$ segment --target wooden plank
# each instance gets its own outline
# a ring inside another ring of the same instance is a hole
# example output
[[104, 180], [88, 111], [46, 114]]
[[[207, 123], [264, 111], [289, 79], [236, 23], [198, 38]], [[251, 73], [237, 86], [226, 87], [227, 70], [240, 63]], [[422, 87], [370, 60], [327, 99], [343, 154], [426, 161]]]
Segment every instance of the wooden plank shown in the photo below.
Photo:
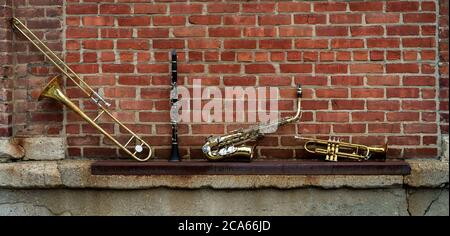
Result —
[[94, 175], [405, 175], [410, 174], [411, 169], [407, 162], [403, 161], [378, 161], [356, 162], [335, 162], [313, 161], [255, 161], [246, 163], [240, 162], [219, 162], [197, 161], [185, 161], [179, 162], [157, 161], [142, 162], [128, 161], [121, 161], [100, 161], [94, 162], [91, 166], [91, 173]]

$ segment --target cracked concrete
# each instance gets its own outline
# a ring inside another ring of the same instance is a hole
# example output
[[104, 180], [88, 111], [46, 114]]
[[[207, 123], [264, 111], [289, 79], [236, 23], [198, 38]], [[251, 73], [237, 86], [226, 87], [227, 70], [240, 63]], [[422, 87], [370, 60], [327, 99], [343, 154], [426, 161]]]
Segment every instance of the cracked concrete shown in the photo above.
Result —
[[36, 161], [0, 164], [0, 215], [189, 215], [193, 214], [204, 215], [449, 215], [448, 192], [448, 163], [438, 160], [422, 161], [409, 161], [413, 172], [408, 176], [360, 176], [345, 175], [312, 176], [256, 175], [220, 176], [209, 175], [183, 176], [157, 175], [153, 176], [95, 176], [90, 173], [90, 160]]
[[449, 216], [449, 193], [448, 188], [434, 189], [408, 189], [407, 192], [408, 211], [414, 216]]
[[37, 190], [0, 190], [0, 215], [10, 215], [14, 214], [21, 215], [408, 215], [406, 210], [405, 193], [402, 189], [321, 189], [312, 188], [284, 190], [269, 189], [251, 190], [222, 190], [204, 189], [190, 190], [158, 188], [147, 190], [104, 190], [100, 191], [94, 190], [75, 190], [59, 189]]

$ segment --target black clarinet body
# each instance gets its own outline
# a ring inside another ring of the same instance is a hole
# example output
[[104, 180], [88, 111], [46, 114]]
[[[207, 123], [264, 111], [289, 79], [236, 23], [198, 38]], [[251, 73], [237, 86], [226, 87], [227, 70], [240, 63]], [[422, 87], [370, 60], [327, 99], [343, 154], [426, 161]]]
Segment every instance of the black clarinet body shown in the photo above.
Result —
[[177, 129], [178, 115], [178, 106], [177, 77], [177, 55], [175, 50], [174, 49], [171, 53], [171, 89], [170, 96], [171, 108], [170, 112], [172, 132], [172, 141], [171, 154], [169, 160], [170, 161], [180, 161], [179, 149], [178, 144], [178, 133]]

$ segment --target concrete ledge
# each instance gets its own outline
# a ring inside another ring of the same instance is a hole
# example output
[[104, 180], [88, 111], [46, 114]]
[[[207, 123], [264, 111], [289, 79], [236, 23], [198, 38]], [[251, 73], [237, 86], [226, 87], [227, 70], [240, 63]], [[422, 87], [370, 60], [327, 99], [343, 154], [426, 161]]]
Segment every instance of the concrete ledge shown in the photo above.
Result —
[[90, 168], [93, 161], [85, 160], [63, 160], [61, 161], [32, 161], [0, 164], [0, 188], [22, 189], [27, 188], [71, 188], [75, 189], [84, 188], [109, 189], [148, 189], [161, 187], [187, 189], [211, 188], [216, 189], [249, 189], [266, 188], [287, 189], [313, 187], [329, 189], [338, 188], [386, 188], [406, 186], [415, 187], [437, 187], [448, 186], [449, 179], [448, 170], [448, 163], [435, 160], [426, 160], [408, 161], [411, 165], [412, 170], [410, 176], [393, 175], [316, 175], [312, 176], [308, 175], [182, 175], [127, 176], [120, 175], [102, 176], [91, 175]]

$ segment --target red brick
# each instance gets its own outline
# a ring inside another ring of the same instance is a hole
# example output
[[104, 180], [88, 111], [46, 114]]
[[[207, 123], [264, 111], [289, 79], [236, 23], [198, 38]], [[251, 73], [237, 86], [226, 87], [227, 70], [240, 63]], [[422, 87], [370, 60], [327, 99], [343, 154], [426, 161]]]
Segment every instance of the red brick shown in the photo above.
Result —
[[332, 39], [331, 42], [331, 47], [334, 48], [360, 48], [364, 47], [364, 41], [361, 39]]
[[436, 110], [436, 102], [427, 100], [423, 101], [409, 100], [405, 100], [407, 101], [402, 101], [402, 109], [405, 110], [432, 110], [430, 111]]
[[386, 72], [389, 73], [418, 73], [419, 71], [419, 66], [418, 64], [410, 63], [405, 63], [401, 64], [387, 64], [386, 67]]
[[301, 48], [311, 49], [309, 48], [316, 49], [324, 49], [328, 48], [328, 40], [324, 39], [320, 39], [316, 40], [312, 39], [299, 39], [295, 40], [295, 47], [298, 48], [303, 49]]
[[175, 39], [172, 39], [168, 40], [153, 40], [153, 48], [162, 49], [179, 49], [184, 48], [184, 44], [185, 44], [184, 40]]
[[352, 37], [353, 36], [380, 36], [384, 34], [384, 28], [381, 26], [352, 26], [350, 29]]
[[224, 16], [224, 24], [227, 25], [255, 25], [256, 23], [256, 16]]
[[168, 65], [164, 64], [140, 64], [142, 65], [137, 65], [137, 71], [140, 73], [165, 73], [169, 72], [169, 70]]
[[317, 12], [324, 12], [341, 11], [345, 11], [347, 6], [347, 4], [343, 2], [321, 2], [317, 3], [317, 2], [312, 4], [314, 4], [314, 11]]
[[430, 123], [422, 123], [418, 124], [403, 124], [403, 130], [405, 133], [406, 134], [422, 134], [436, 133], [437, 131], [437, 126], [434, 122], [434, 124]]
[[419, 97], [419, 89], [417, 88], [387, 88], [386, 90], [388, 99], [389, 98], [393, 97], [402, 98], [415, 98]]
[[394, 23], [398, 23], [400, 20], [400, 14], [390, 13], [375, 13], [371, 14], [366, 14], [365, 18], [367, 24], [381, 24]]
[[397, 38], [371, 38], [367, 39], [367, 47], [370, 48], [398, 48], [400, 45], [400, 40]]
[[100, 14], [129, 14], [131, 13], [131, 9], [129, 5], [117, 4], [102, 4], [104, 5], [100, 5]]
[[[366, 121], [375, 121], [380, 122], [384, 121], [384, 112], [376, 112], [370, 111], [368, 112], [353, 112], [351, 113], [352, 119], [353, 122]], [[369, 127], [369, 131], [370, 133], [370, 129]], [[370, 128], [370, 123], [369, 126]]]
[[[422, 25], [421, 28], [422, 35], [427, 36], [434, 36], [436, 33], [436, 26], [432, 25]], [[442, 32], [446, 32], [445, 29], [444, 31], [440, 31]]]
[[123, 39], [121, 40], [117, 40], [117, 49], [127, 49], [144, 50], [148, 50], [149, 48], [149, 44], [148, 40], [128, 39], [130, 40]]
[[346, 64], [316, 64], [315, 67], [315, 72], [317, 73], [332, 74], [347, 73], [348, 67]]
[[208, 29], [209, 37], [240, 37], [242, 29], [238, 27], [217, 27], [215, 28], [210, 28]]
[[320, 61], [334, 61], [335, 59], [334, 54], [335, 56], [335, 53], [331, 51], [327, 52], [320, 52]]
[[388, 112], [387, 115], [387, 121], [419, 121], [419, 112]]
[[382, 2], [351, 2], [349, 3], [350, 11], [382, 11], [384, 3]]
[[280, 64], [280, 72], [283, 73], [311, 73], [312, 71], [312, 65], [308, 64]]
[[282, 37], [301, 37], [312, 36], [313, 32], [313, 30], [311, 27], [307, 27], [301, 26], [300, 27], [296, 26], [282, 26], [280, 27], [279, 28], [279, 35]]
[[191, 24], [210, 25], [216, 25], [221, 23], [221, 16], [211, 15], [192, 15], [194, 16], [190, 16], [188, 19]]
[[412, 148], [405, 148], [404, 151], [404, 157], [407, 158], [412, 158], [410, 157], [417, 158], [432, 158], [436, 159], [436, 158], [438, 155], [437, 151], [438, 152], [437, 148], [419, 148], [416, 147]]
[[146, 26], [150, 25], [150, 17], [146, 16], [135, 16], [133, 17], [123, 17], [118, 18], [118, 25], [121, 26]]
[[419, 4], [418, 2], [404, 1], [397, 1], [395, 2], [387, 2], [386, 5], [386, 11], [389, 12], [398, 12], [417, 11], [419, 8]]
[[348, 90], [346, 89], [341, 88], [338, 88], [334, 89], [316, 89], [315, 94], [316, 92], [316, 97], [321, 98], [348, 98]]
[[178, 27], [173, 29], [173, 33], [175, 37], [204, 37], [206, 34], [206, 28], [204, 27]]
[[422, 11], [435, 11], [436, 9], [436, 7], [434, 2], [428, 1], [430, 2], [422, 2], [421, 7]]
[[255, 49], [256, 47], [256, 40], [243, 40], [238, 39], [234, 40], [224, 40], [224, 48], [227, 49]]
[[81, 64], [77, 65], [71, 65], [70, 67], [74, 72], [82, 74], [89, 74], [98, 73], [98, 68], [100, 67], [96, 64]]
[[391, 145], [419, 145], [420, 143], [420, 137], [416, 136], [389, 136], [388, 139], [388, 143]]
[[332, 100], [331, 101], [332, 109], [335, 110], [363, 110], [365, 105], [365, 102], [362, 100], [338, 100], [334, 99]]
[[84, 41], [83, 42], [83, 48], [88, 49], [94, 49], [98, 50], [105, 49], [112, 49], [113, 47], [113, 41], [111, 40], [86, 40]]
[[367, 106], [368, 110], [391, 111], [401, 110], [400, 109], [400, 102], [398, 101], [384, 101], [368, 100], [367, 102]]
[[189, 64], [191, 65], [181, 64], [183, 65], [179, 65], [177, 70], [178, 70], [179, 73], [200, 73], [204, 72], [204, 65], [197, 65]]
[[114, 17], [110, 16], [86, 16], [82, 18], [83, 24], [85, 26], [110, 26], [114, 25]]
[[[128, 97], [132, 97], [134, 98], [136, 94], [136, 90], [135, 88], [125, 87], [115, 87], [111, 88], [105, 88], [104, 90], [106, 98], [107, 97], [112, 97], [121, 98]], [[121, 65], [116, 65], [119, 66], [123, 66]]]
[[105, 64], [103, 65], [102, 66], [102, 71], [106, 73], [130, 73], [134, 72], [134, 67], [133, 65], [119, 64]]
[[288, 49], [292, 48], [292, 40], [288, 39], [271, 39], [269, 40], [260, 40], [259, 45], [260, 48], [263, 49]]
[[348, 27], [342, 26], [316, 26], [316, 35], [319, 36], [348, 36]]
[[[139, 110], [137, 111], [144, 110], [151, 110], [153, 107], [153, 101], [144, 100], [140, 101], [132, 100], [121, 100], [120, 103], [120, 108], [123, 110]], [[135, 131], [135, 129], [132, 130]]]
[[97, 29], [89, 29], [83, 28], [85, 29], [79, 28], [67, 28], [66, 33], [66, 38], [97, 38], [98, 36]]
[[294, 79], [294, 83], [297, 84], [307, 85], [326, 86], [328, 81], [326, 76], [296, 76]]
[[291, 16], [289, 15], [266, 15], [264, 16], [260, 16], [258, 17], [258, 21], [259, 25], [287, 25], [291, 24]]
[[160, 4], [135, 4], [134, 7], [134, 13], [137, 14], [163, 14], [167, 12], [167, 10], [166, 5]]
[[224, 75], [223, 80], [224, 85], [229, 86], [252, 86], [256, 85], [256, 77], [252, 76], [225, 76]]
[[403, 79], [403, 85], [408, 86], [432, 86], [434, 87], [436, 82], [436, 78], [432, 76], [405, 76]]
[[272, 37], [276, 36], [276, 31], [275, 27], [245, 27], [244, 30], [244, 36], [249, 37]]
[[362, 21], [362, 15], [360, 14], [330, 14], [330, 22], [333, 24], [360, 24]]
[[272, 64], [252, 64], [248, 65], [245, 65], [245, 73], [255, 74], [266, 73], [275, 73], [275, 69]]
[[367, 79], [367, 84], [371, 86], [397, 86], [400, 84], [400, 80], [399, 76], [368, 76]]
[[316, 121], [319, 122], [348, 122], [349, 120], [349, 113], [345, 112], [316, 112]]
[[400, 36], [407, 35], [419, 35], [420, 31], [420, 27], [418, 26], [407, 25], [404, 25], [400, 26], [386, 26], [387, 34], [388, 35], [402, 35]]
[[375, 64], [371, 63], [369, 64], [351, 64], [350, 67], [350, 71], [352, 74], [365, 73], [383, 73], [384, 71], [384, 69], [383, 64]]
[[299, 133], [304, 134], [329, 134], [331, 130], [331, 126], [328, 124], [301, 124], [303, 125], [299, 125]]
[[400, 133], [401, 126], [397, 123], [369, 123], [368, 126], [368, 132], [371, 133], [387, 133], [391, 134], [396, 133]]
[[225, 128], [223, 124], [203, 124], [199, 125], [191, 125], [193, 135], [194, 134], [223, 134], [225, 130]]
[[402, 45], [405, 47], [435, 47], [436, 40], [437, 39], [429, 37], [431, 38], [403, 38], [402, 41]]
[[333, 132], [338, 133], [365, 133], [366, 129], [366, 125], [364, 124], [333, 124]]
[[168, 97], [170, 96], [170, 92], [169, 89], [165, 89], [149, 88], [142, 88], [141, 91], [141, 97], [145, 99], [157, 99], [163, 97]]
[[106, 38], [131, 38], [132, 34], [132, 30], [130, 29], [101, 29], [101, 37]]
[[302, 56], [301, 52], [287, 52], [287, 61], [300, 61], [301, 59], [301, 54]]
[[118, 82], [119, 84], [124, 85], [150, 85], [150, 77], [148, 76], [120, 76]]
[[242, 12], [247, 13], [267, 13], [274, 12], [275, 8], [275, 4], [273, 3], [256, 3], [258, 4], [252, 3], [243, 3], [242, 6]]
[[408, 23], [432, 23], [436, 22], [436, 15], [433, 13], [411, 13], [407, 14], [403, 14], [403, 22]]
[[239, 4], [225, 3], [211, 3], [207, 4], [207, 9], [209, 13], [234, 13], [239, 12], [239, 8], [240, 8]]
[[281, 12], [309, 12], [311, 8], [311, 7], [310, 3], [306, 2], [279, 2], [278, 5], [278, 11]]
[[364, 83], [363, 77], [359, 76], [332, 76], [331, 79], [331, 85], [346, 86], [362, 86]]
[[164, 28], [155, 28], [151, 27], [153, 28], [148, 28], [138, 29], [137, 33], [139, 38], [168, 38], [169, 36], [169, 30]]
[[229, 74], [232, 73], [239, 73], [240, 71], [240, 65], [236, 64], [221, 64], [219, 65], [208, 65], [209, 72], [212, 73], [220, 73], [218, 74], [225, 73]]
[[384, 89], [376, 88], [352, 88], [351, 91], [351, 97], [354, 98], [383, 98], [384, 96]]
[[170, 13], [173, 14], [190, 14], [197, 13], [197, 14], [202, 12], [202, 8], [203, 8], [202, 4], [171, 4], [170, 7]]
[[186, 21], [186, 20], [185, 16], [154, 16], [152, 17], [153, 21], [153, 25], [158, 26], [172, 26], [181, 25], [185, 25]]
[[[259, 81], [259, 85], [262, 86], [289, 86], [292, 82], [292, 81], [291, 77], [269, 76], [260, 76]], [[293, 105], [289, 106], [292, 107], [292, 106]]]
[[194, 40], [189, 40], [188, 43], [188, 47], [191, 49], [218, 49], [220, 46], [220, 41], [215, 39], [196, 39]]
[[326, 18], [327, 18], [325, 14], [298, 14], [294, 15], [294, 23], [297, 24], [326, 24]]
[[76, 4], [68, 4], [66, 7], [66, 13], [69, 14], [97, 14], [98, 12], [98, 5], [96, 4], [82, 4], [84, 5]]

